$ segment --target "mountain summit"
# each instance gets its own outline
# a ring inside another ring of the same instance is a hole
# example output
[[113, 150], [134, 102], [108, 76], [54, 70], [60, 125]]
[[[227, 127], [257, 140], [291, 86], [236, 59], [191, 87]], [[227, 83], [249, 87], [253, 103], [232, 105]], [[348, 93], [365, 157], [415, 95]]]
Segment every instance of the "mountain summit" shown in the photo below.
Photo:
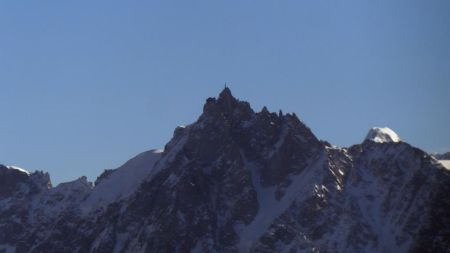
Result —
[[378, 127], [373, 127], [369, 132], [367, 135], [366, 140], [367, 140], [380, 143], [391, 142], [400, 142], [401, 140], [397, 133], [396, 133], [391, 129], [387, 127], [382, 127], [384, 128]]
[[47, 173], [41, 172], [27, 173], [12, 167], [0, 166], [0, 252], [255, 252], [450, 252], [450, 199], [446, 196], [450, 190], [450, 171], [444, 168], [441, 163], [427, 153], [404, 142], [388, 128], [374, 128], [368, 134], [367, 141], [347, 148], [339, 148], [317, 139], [313, 132], [294, 114], [272, 113], [266, 107], [256, 113], [247, 102], [236, 99], [227, 86], [217, 98], [208, 98], [197, 121], [189, 125], [176, 128], [172, 138], [163, 149], [143, 152], [116, 169], [104, 171], [93, 186], [85, 177], [52, 187]]

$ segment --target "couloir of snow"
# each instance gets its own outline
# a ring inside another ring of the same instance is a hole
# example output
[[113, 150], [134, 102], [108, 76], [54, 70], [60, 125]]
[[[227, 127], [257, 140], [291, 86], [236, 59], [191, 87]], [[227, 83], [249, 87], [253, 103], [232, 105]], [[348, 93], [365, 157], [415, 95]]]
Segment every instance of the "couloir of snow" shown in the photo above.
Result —
[[369, 130], [369, 131], [366, 137], [366, 141], [367, 140], [379, 143], [394, 142], [400, 142], [401, 140], [398, 134], [396, 133], [391, 129], [387, 127], [374, 127]]
[[292, 177], [292, 184], [286, 190], [285, 196], [280, 200], [275, 200], [275, 194], [276, 188], [272, 187], [264, 188], [261, 184], [260, 176], [255, 165], [250, 162], [243, 156], [247, 167], [251, 171], [252, 181], [256, 191], [259, 205], [259, 209], [257, 214], [251, 223], [245, 226], [241, 226], [237, 228], [239, 234], [240, 240], [239, 244], [237, 246], [239, 252], [249, 252], [254, 243], [256, 243], [263, 234], [268, 231], [269, 226], [283, 213], [287, 211], [290, 205], [295, 201], [299, 201], [308, 196], [310, 189], [314, 187], [314, 178], [324, 164], [325, 160], [325, 154], [323, 154], [319, 157], [311, 160], [311, 164], [304, 170], [304, 172]]

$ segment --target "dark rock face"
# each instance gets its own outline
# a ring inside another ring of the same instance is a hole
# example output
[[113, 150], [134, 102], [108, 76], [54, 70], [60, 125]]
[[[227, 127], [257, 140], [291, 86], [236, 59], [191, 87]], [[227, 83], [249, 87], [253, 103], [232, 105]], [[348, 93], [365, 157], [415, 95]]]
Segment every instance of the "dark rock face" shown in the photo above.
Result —
[[7, 168], [6, 166], [0, 165], [0, 198], [6, 198], [12, 196], [15, 192], [19, 191], [19, 187], [20, 185], [25, 183], [28, 179], [28, 175], [26, 173], [11, 169]]
[[[450, 189], [450, 174], [434, 158], [404, 142], [378, 143], [367, 141], [349, 148], [337, 148], [326, 142], [318, 140], [311, 131], [295, 114], [271, 113], [264, 107], [261, 112], [254, 112], [248, 103], [235, 99], [226, 87], [217, 98], [209, 98], [204, 106], [203, 113], [196, 122], [188, 126], [176, 128], [172, 139], [160, 155], [145, 153], [117, 170], [108, 170], [99, 177], [94, 187], [83, 178], [51, 188], [44, 173], [37, 172], [30, 175], [0, 165], [0, 251], [33, 252], [448, 252], [450, 244], [450, 200], [446, 195]], [[121, 181], [121, 177], [130, 177], [139, 172], [139, 179], [134, 188]]]
[[25, 172], [20, 170], [8, 167], [0, 164], [0, 199], [6, 199], [10, 197], [23, 198], [29, 195], [36, 194], [43, 190], [44, 190], [51, 186], [51, 185], [48, 173], [38, 172], [35, 173], [30, 176]]

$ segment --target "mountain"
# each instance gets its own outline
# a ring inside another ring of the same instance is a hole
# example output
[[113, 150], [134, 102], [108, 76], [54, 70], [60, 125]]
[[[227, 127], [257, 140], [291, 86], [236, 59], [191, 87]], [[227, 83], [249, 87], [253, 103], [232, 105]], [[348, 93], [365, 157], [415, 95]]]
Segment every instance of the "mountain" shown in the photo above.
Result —
[[439, 154], [434, 154], [434, 157], [439, 160], [450, 160], [450, 152], [445, 152], [447, 153]]
[[439, 160], [440, 163], [445, 167], [450, 170], [450, 152], [445, 152], [447, 153], [439, 154], [433, 154], [434, 157]]
[[366, 140], [370, 140], [370, 141], [382, 143], [385, 142], [400, 142], [401, 140], [397, 133], [396, 133], [391, 129], [387, 127], [382, 127], [384, 128], [378, 127], [373, 127], [369, 132], [367, 135]]
[[162, 150], [154, 150], [141, 153], [117, 169], [104, 171], [92, 185], [85, 177], [52, 187], [48, 174], [40, 171], [31, 173], [12, 167], [0, 166], [0, 252], [290, 252], [450, 252], [450, 171], [431, 155], [399, 139], [395, 132], [387, 128], [372, 128], [363, 142], [347, 148], [339, 148], [319, 139], [295, 114], [271, 113], [265, 107], [259, 112], [253, 111], [248, 103], [234, 98], [226, 87], [217, 98], [208, 98], [197, 121], [190, 125], [177, 127], [172, 138]]

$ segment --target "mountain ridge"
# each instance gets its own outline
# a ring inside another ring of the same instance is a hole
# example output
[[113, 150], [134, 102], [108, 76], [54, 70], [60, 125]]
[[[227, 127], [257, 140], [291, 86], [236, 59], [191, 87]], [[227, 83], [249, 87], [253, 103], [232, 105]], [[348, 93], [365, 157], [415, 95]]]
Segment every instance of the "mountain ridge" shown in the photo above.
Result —
[[[254, 112], [249, 103], [235, 98], [226, 86], [217, 98], [208, 98], [198, 119], [190, 125], [175, 128], [172, 138], [162, 151], [147, 151], [137, 156], [117, 169], [104, 172], [92, 186], [85, 177], [52, 187], [48, 175], [42, 172], [27, 173], [0, 166], [0, 180], [11, 182], [0, 189], [0, 252], [12, 249], [18, 252], [363, 252], [445, 252], [450, 246], [449, 238], [449, 216], [445, 211], [450, 201], [444, 197], [450, 181], [450, 174], [435, 158], [403, 141], [383, 142], [367, 140], [347, 148], [334, 147], [316, 137], [313, 133], [295, 114], [270, 113], [265, 106], [260, 112]], [[15, 180], [9, 179], [11, 172]]]

